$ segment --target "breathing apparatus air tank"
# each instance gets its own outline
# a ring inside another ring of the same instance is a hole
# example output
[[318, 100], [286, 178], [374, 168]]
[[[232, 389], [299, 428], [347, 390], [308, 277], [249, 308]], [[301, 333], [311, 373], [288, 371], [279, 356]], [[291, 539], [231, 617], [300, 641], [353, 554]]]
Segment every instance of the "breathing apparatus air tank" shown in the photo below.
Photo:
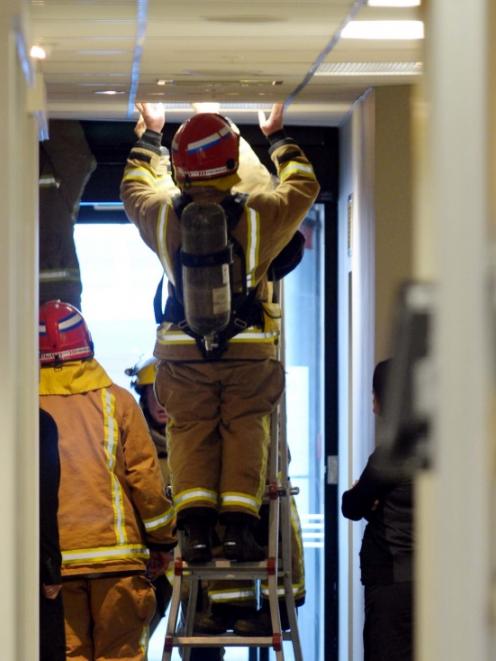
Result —
[[181, 272], [184, 307], [186, 321], [193, 332], [204, 338], [206, 350], [211, 350], [212, 344], [215, 348], [215, 336], [228, 326], [231, 313], [230, 265], [232, 261], [232, 247], [228, 239], [227, 222], [226, 215], [222, 206], [213, 203], [205, 204], [191, 202], [184, 209], [181, 215]]

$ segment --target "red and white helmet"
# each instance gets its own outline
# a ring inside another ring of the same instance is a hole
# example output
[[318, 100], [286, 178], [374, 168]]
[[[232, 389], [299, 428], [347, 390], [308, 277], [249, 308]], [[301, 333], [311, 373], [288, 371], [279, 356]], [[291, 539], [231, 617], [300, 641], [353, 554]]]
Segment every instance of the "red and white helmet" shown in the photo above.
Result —
[[39, 317], [39, 341], [40, 361], [42, 365], [53, 364], [90, 358], [94, 355], [92, 338], [84, 319], [78, 309], [68, 303], [57, 300], [47, 302], [40, 306]]
[[236, 175], [239, 163], [239, 132], [236, 126], [226, 118], [219, 114], [213, 113], [201, 113], [193, 116], [181, 125], [175, 134], [172, 143], [171, 157], [176, 183], [181, 187], [189, 185], [207, 185], [224, 189], [223, 181], [218, 187], [215, 180], [221, 180], [235, 175], [237, 181], [228, 183], [232, 185], [240, 180]]

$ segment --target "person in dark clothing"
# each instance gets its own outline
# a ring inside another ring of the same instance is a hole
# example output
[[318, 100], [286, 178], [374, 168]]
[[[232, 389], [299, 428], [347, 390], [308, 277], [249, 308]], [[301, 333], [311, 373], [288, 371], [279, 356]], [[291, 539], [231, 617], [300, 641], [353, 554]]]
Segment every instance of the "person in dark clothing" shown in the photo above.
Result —
[[58, 499], [58, 491], [60, 479], [60, 467], [58, 449], [58, 431], [54, 420], [45, 410], [39, 409], [39, 448], [40, 477], [39, 484], [40, 512], [40, 661], [66, 661], [63, 606], [61, 592], [62, 585], [61, 572], [61, 556], [57, 521]]
[[[361, 580], [364, 586], [365, 605], [364, 642], [364, 661], [409, 661], [413, 659], [413, 565], [414, 547], [413, 524], [413, 493], [411, 480], [399, 479], [394, 482], [384, 477], [377, 465], [378, 449], [371, 455], [361, 476], [351, 489], [342, 494], [342, 514], [355, 522], [365, 517], [367, 521], [360, 553]], [[382, 415], [386, 380], [391, 366], [391, 360], [380, 362], [375, 368], [373, 380], [373, 410], [376, 415]]]

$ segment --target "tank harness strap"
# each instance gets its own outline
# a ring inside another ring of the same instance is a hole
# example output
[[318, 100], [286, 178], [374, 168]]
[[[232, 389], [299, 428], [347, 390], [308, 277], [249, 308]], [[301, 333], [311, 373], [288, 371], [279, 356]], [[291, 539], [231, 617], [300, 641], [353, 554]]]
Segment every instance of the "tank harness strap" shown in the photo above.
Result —
[[180, 253], [181, 262], [183, 266], [192, 267], [205, 267], [228, 263], [231, 264], [233, 255], [232, 245], [230, 242], [225, 249], [206, 255], [194, 255], [190, 253], [187, 253], [181, 250]]

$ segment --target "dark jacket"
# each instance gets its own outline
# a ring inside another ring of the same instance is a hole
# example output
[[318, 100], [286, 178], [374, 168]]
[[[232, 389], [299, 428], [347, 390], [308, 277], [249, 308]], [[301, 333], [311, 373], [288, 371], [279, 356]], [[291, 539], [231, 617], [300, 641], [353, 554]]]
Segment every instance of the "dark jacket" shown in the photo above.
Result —
[[[365, 518], [368, 522], [365, 531], [360, 552], [361, 580], [364, 585], [388, 584], [412, 580], [413, 552], [414, 545], [413, 530], [413, 494], [411, 480], [400, 480], [393, 482], [385, 478], [376, 467], [377, 449], [370, 457], [360, 479], [353, 488], [343, 493], [342, 500], [342, 512], [344, 516], [355, 521]], [[374, 507], [376, 500], [378, 504]]]
[[59, 546], [59, 538], [57, 521], [58, 499], [58, 491], [60, 479], [60, 468], [58, 448], [58, 434], [56, 425], [52, 417], [45, 411], [40, 409], [39, 413], [40, 437], [40, 566], [40, 579], [43, 584], [50, 585], [61, 583], [61, 554]]

